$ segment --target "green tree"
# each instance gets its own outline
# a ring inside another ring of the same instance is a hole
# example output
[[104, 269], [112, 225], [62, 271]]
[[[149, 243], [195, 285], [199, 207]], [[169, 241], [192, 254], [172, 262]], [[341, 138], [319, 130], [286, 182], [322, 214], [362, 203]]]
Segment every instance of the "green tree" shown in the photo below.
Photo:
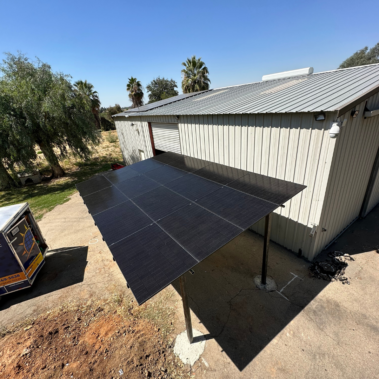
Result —
[[112, 117], [113, 115], [124, 112], [123, 111], [123, 110], [119, 104], [115, 104], [114, 106], [111, 106], [107, 108], [102, 108], [102, 113], [100, 114], [101, 120], [101, 124], [102, 128], [104, 131], [115, 130], [115, 123]]
[[379, 44], [378, 42], [375, 46], [370, 49], [367, 46], [360, 50], [356, 52], [351, 56], [344, 61], [339, 67], [340, 69], [343, 68], [353, 67], [358, 66], [372, 64], [379, 63]]
[[94, 125], [91, 102], [86, 96], [78, 96], [76, 89], [69, 80], [69, 76], [58, 73], [53, 73], [49, 65], [38, 60], [34, 63], [30, 62], [28, 58], [21, 54], [17, 56], [8, 53], [0, 68], [3, 74], [1, 78], [2, 89], [7, 97], [11, 100], [13, 107], [19, 110], [17, 121], [22, 125], [26, 139], [30, 141], [29, 146], [33, 148], [36, 143], [44, 155], [52, 170], [52, 177], [59, 177], [64, 175], [65, 173], [59, 162], [59, 158], [67, 157], [69, 150], [83, 158], [88, 158], [90, 154], [89, 144], [98, 142], [99, 138]]
[[119, 104], [115, 104], [114, 106], [111, 106], [106, 109], [106, 113], [111, 117], [114, 115], [118, 114], [123, 112], [123, 110]]
[[180, 93], [174, 88], [177, 88], [177, 84], [172, 78], [171, 80], [163, 78], [158, 77], [152, 80], [146, 87], [146, 88], [149, 93], [148, 95], [149, 99], [149, 103], [152, 103], [161, 100], [176, 96]]
[[181, 64], [185, 67], [181, 72], [183, 77], [182, 82], [182, 87], [183, 93], [190, 93], [199, 91], [208, 90], [211, 82], [209, 78], [209, 71], [204, 62], [199, 57], [197, 60], [196, 56], [192, 56], [192, 58], [189, 58]]
[[82, 96], [87, 96], [88, 98], [91, 102], [91, 110], [94, 116], [97, 129], [101, 129], [101, 125], [100, 121], [99, 112], [101, 103], [98, 94], [98, 92], [94, 90], [94, 86], [90, 83], [85, 80], [85, 81], [80, 80], [73, 83], [76, 88], [79, 94], [84, 95]]
[[140, 82], [136, 78], [132, 77], [128, 79], [128, 82], [126, 87], [127, 91], [129, 94], [129, 98], [132, 102], [132, 108], [134, 108], [139, 107], [143, 105], [143, 96], [144, 98], [143, 88]]

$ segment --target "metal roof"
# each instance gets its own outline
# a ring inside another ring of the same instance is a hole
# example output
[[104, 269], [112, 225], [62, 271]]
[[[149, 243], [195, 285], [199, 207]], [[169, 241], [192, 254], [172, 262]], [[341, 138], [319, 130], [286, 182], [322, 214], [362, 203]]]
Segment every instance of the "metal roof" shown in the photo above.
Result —
[[147, 104], [140, 107], [134, 108], [130, 108], [127, 110], [121, 113], [115, 115], [112, 117], [118, 117], [128, 115], [130, 115], [134, 113], [145, 112], [149, 110], [153, 109], [169, 104], [185, 99], [189, 97], [197, 96], [197, 95], [209, 91], [201, 91], [197, 92], [191, 93], [177, 95], [169, 98], [152, 103]]
[[352, 108], [359, 102], [379, 91], [379, 64], [368, 65], [317, 73], [308, 75], [252, 83], [215, 89], [201, 93], [194, 97], [185, 98], [180, 101], [157, 107], [152, 104], [152, 109], [143, 112], [134, 110], [133, 116], [167, 115], [195, 115], [228, 114], [274, 113], [314, 112], [321, 111], [338, 111], [342, 113], [346, 112], [348, 107]]

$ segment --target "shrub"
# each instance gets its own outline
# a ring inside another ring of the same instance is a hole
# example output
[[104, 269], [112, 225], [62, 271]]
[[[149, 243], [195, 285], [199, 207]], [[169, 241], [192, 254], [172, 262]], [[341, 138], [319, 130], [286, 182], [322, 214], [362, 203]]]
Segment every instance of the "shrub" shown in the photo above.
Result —
[[106, 138], [109, 143], [114, 143], [118, 141], [118, 137], [116, 135], [109, 133]]

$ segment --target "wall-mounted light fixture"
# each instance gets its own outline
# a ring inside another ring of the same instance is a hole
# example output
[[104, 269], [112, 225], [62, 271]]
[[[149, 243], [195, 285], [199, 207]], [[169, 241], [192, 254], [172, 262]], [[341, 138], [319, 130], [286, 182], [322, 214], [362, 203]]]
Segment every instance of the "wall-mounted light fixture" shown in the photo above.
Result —
[[358, 116], [359, 112], [359, 110], [353, 109], [351, 112], [351, 117], [356, 118]]
[[324, 121], [326, 117], [324, 112], [322, 112], [314, 115], [315, 121]]
[[132, 123], [131, 122], [131, 126], [134, 126], [136, 124]]

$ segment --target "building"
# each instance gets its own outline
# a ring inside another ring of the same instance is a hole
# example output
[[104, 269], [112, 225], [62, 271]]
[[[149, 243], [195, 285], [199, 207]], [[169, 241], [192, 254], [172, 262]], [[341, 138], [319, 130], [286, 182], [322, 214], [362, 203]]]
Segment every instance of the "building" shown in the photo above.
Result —
[[[360, 216], [365, 216], [379, 201], [379, 64], [316, 73], [310, 68], [265, 76], [261, 82], [215, 89], [207, 91], [182, 95], [126, 111], [114, 117], [124, 159], [129, 164], [165, 151], [171, 151], [306, 185], [306, 189], [276, 211], [273, 216], [271, 239], [281, 245], [311, 260], [332, 242], [352, 223]], [[251, 228], [258, 233], [263, 234], [263, 220]]]

